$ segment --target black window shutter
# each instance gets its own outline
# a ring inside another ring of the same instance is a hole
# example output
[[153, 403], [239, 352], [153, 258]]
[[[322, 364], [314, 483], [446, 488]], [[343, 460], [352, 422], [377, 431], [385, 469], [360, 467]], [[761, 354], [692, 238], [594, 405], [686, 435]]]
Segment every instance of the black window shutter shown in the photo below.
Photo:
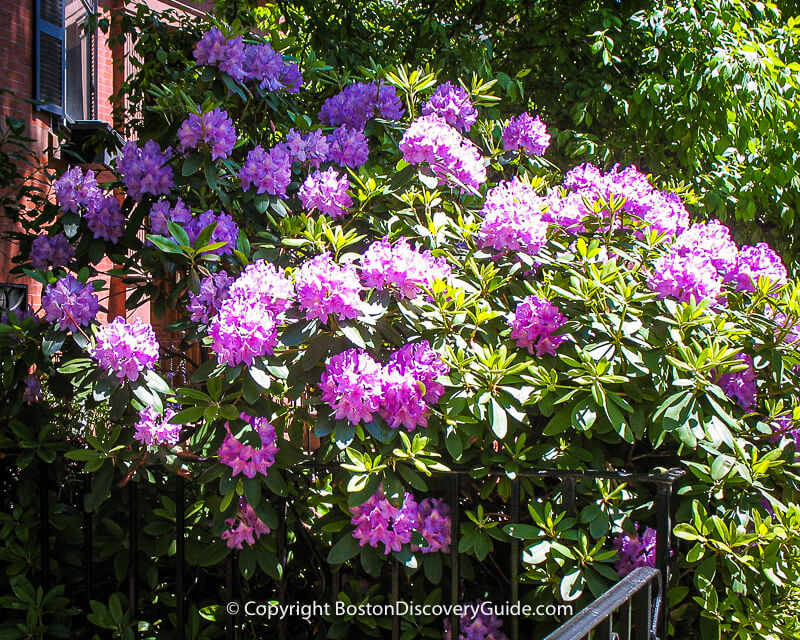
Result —
[[34, 73], [35, 77], [35, 99], [44, 103], [37, 108], [59, 115], [64, 115], [65, 89], [65, 41], [63, 0], [34, 0], [36, 9], [36, 26], [35, 61]]

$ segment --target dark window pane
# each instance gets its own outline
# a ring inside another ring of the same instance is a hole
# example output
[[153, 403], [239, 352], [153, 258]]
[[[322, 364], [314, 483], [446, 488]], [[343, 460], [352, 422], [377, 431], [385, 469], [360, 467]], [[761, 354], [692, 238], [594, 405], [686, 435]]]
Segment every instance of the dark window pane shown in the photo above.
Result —
[[42, 32], [40, 36], [40, 55], [39, 59], [40, 67], [40, 100], [59, 107], [63, 107], [62, 96], [62, 87], [63, 83], [62, 70], [62, 44], [61, 40]]

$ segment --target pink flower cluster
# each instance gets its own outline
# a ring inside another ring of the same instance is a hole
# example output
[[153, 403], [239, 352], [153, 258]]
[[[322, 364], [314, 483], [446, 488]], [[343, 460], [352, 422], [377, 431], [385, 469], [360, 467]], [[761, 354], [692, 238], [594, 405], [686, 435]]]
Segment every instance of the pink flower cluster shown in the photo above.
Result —
[[363, 289], [356, 268], [351, 264], [340, 264], [334, 261], [330, 253], [325, 253], [304, 262], [295, 273], [295, 286], [300, 309], [305, 311], [306, 319], [310, 320], [316, 318], [325, 324], [331, 314], [340, 320], [355, 319], [362, 315], [364, 304], [360, 297]]
[[674, 251], [657, 259], [653, 264], [651, 277], [649, 281], [650, 288], [662, 297], [671, 296], [683, 302], [689, 302], [692, 297], [697, 301], [708, 300], [715, 304], [720, 303], [722, 294], [722, 279], [710, 260], [706, 256], [696, 253], [689, 253], [681, 254]]
[[246, 160], [238, 174], [241, 182], [242, 190], [249, 190], [254, 184], [258, 194], [267, 193], [284, 199], [287, 197], [286, 190], [291, 182], [291, 169], [292, 159], [284, 146], [278, 145], [266, 151], [259, 145], [249, 152]]
[[232, 435], [229, 423], [225, 422], [226, 436], [218, 452], [220, 462], [230, 467], [232, 476], [242, 474], [249, 478], [254, 478], [257, 474], [266, 475], [268, 468], [274, 464], [275, 456], [278, 452], [276, 441], [277, 437], [274, 427], [266, 418], [253, 417], [241, 412], [240, 418], [254, 429], [261, 441], [261, 447], [257, 448], [244, 444]]
[[344, 218], [347, 209], [354, 204], [348, 191], [350, 184], [347, 177], [338, 173], [335, 169], [330, 168], [325, 171], [315, 171], [312, 175], [308, 176], [298, 191], [298, 195], [305, 209], [310, 210], [318, 209], [322, 213], [334, 219]]
[[416, 118], [403, 135], [399, 147], [406, 162], [415, 165], [426, 162], [441, 182], [454, 179], [466, 186], [476, 189], [486, 181], [486, 167], [478, 149], [472, 142], [462, 136], [440, 116], [433, 114]]
[[193, 54], [199, 66], [215, 66], [240, 82], [255, 81], [261, 89], [272, 91], [285, 90], [291, 92], [299, 91], [302, 81], [302, 74], [294, 62], [284, 62], [282, 56], [267, 43], [245, 44], [240, 36], [228, 39], [216, 26], [203, 35], [196, 45]]
[[241, 497], [239, 509], [235, 517], [225, 521], [229, 528], [228, 530], [222, 533], [221, 538], [226, 541], [227, 547], [232, 548], [242, 549], [245, 542], [250, 546], [254, 545], [256, 540], [262, 536], [270, 533], [270, 529], [258, 516], [253, 508]]
[[399, 297], [413, 298], [432, 285], [436, 279], [445, 280], [451, 275], [451, 269], [445, 260], [433, 257], [430, 251], [421, 252], [411, 246], [406, 238], [401, 237], [393, 245], [387, 236], [382, 239], [372, 243], [361, 258], [362, 278], [365, 286], [381, 290], [392, 288]]
[[87, 326], [96, 316], [99, 311], [99, 302], [92, 285], [80, 283], [73, 275], [67, 275], [48, 287], [42, 297], [42, 306], [45, 311], [45, 317], [48, 322], [57, 322], [62, 330], [78, 331], [78, 326]]
[[200, 115], [192, 113], [182, 124], [177, 134], [180, 142], [182, 151], [186, 151], [190, 149], [197, 149], [201, 147], [210, 149], [212, 160], [216, 160], [220, 158], [227, 158], [232, 152], [237, 140], [237, 135], [231, 119], [225, 110], [216, 108], [211, 111]]
[[254, 358], [272, 354], [277, 341], [277, 330], [283, 319], [283, 314], [289, 307], [294, 294], [291, 282], [270, 263], [260, 260], [247, 266], [240, 276], [230, 285], [227, 298], [222, 302], [216, 315], [211, 318], [208, 332], [212, 339], [211, 348], [217, 355], [220, 362], [233, 366], [241, 364], [252, 365]]
[[334, 127], [345, 125], [352, 129], [363, 131], [368, 121], [379, 114], [383, 118], [389, 120], [398, 120], [404, 115], [404, 110], [398, 97], [394, 86], [374, 83], [366, 83], [360, 82], [348, 85], [339, 93], [327, 99], [319, 112], [319, 119], [323, 124]]
[[380, 414], [389, 427], [395, 429], [403, 426], [409, 433], [419, 426], [426, 427], [430, 404], [436, 404], [444, 391], [444, 387], [435, 380], [449, 372], [449, 368], [425, 340], [417, 343], [406, 345], [393, 354], [386, 365], [382, 366], [363, 350], [354, 348], [335, 355], [328, 360], [319, 384], [322, 394], [321, 399], [333, 409], [335, 419], [346, 419], [353, 424], [373, 422], [373, 413]]
[[163, 151], [154, 140], [148, 140], [141, 149], [134, 141], [126, 142], [117, 158], [116, 163], [117, 168], [127, 189], [127, 194], [135, 201], [140, 201], [145, 193], [156, 196], [169, 194], [171, 189], [174, 185], [174, 178], [173, 169], [168, 163], [172, 155], [171, 147]]
[[525, 298], [517, 305], [514, 317], [509, 324], [512, 329], [510, 336], [521, 347], [527, 348], [530, 353], [541, 357], [546, 354], [554, 355], [558, 347], [566, 338], [562, 335], [552, 335], [565, 324], [567, 319], [554, 304], [547, 300], [531, 294]]
[[788, 273], [779, 256], [765, 243], [759, 243], [754, 246], [744, 246], [739, 253], [735, 273], [729, 273], [726, 277], [726, 281], [733, 281], [739, 290], [751, 292], [755, 291], [755, 285], [760, 277], [768, 278], [773, 285], [781, 285], [786, 283], [788, 279]]
[[189, 292], [189, 302], [187, 306], [192, 321], [207, 324], [212, 316], [218, 312], [222, 303], [228, 296], [228, 291], [233, 279], [226, 273], [222, 271], [201, 279], [199, 293]]
[[39, 235], [33, 240], [30, 253], [31, 262], [34, 268], [41, 269], [46, 269], [50, 266], [57, 268], [68, 265], [75, 256], [75, 249], [63, 233], [58, 233], [51, 236], [44, 234]]
[[503, 129], [502, 136], [504, 148], [511, 151], [520, 149], [533, 156], [542, 156], [550, 145], [551, 137], [545, 124], [540, 120], [539, 116], [531, 117], [526, 111], [516, 116], [511, 118], [508, 125]]
[[624, 577], [636, 568], [641, 567], [655, 567], [656, 555], [656, 531], [647, 526], [642, 535], [623, 532], [614, 538], [613, 545], [618, 554], [618, 559], [616, 567], [619, 577]]
[[153, 366], [157, 361], [159, 348], [155, 333], [151, 325], [138, 318], [129, 324], [121, 317], [116, 317], [111, 323], [102, 326], [97, 330], [95, 347], [91, 349], [91, 354], [102, 368], [122, 381], [126, 380], [135, 381], [144, 370]]
[[482, 212], [484, 217], [478, 232], [478, 242], [481, 247], [490, 247], [500, 251], [523, 251], [534, 256], [546, 244], [547, 238], [548, 223], [542, 213], [546, 206], [546, 200], [536, 195], [531, 186], [514, 177], [513, 181], [502, 181], [487, 193]]
[[163, 415], [156, 412], [153, 407], [149, 406], [139, 412], [139, 419], [135, 426], [134, 439], [147, 446], [170, 445], [176, 445], [180, 441], [181, 425], [177, 425], [170, 422], [176, 412], [167, 407]]
[[449, 552], [451, 524], [449, 507], [443, 500], [427, 498], [418, 504], [411, 493], [406, 492], [401, 507], [395, 507], [385, 496], [381, 488], [363, 504], [350, 509], [352, 517], [350, 522], [356, 526], [353, 535], [363, 547], [368, 544], [376, 549], [381, 542], [387, 555], [392, 551], [400, 551], [403, 544], [409, 544], [415, 529], [425, 538], [426, 546], [412, 545], [411, 550], [425, 553], [440, 552]]
[[[508, 640], [507, 636], [501, 631], [502, 621], [491, 609], [490, 604], [481, 600], [470, 604], [470, 609], [476, 612], [476, 614], [465, 613], [459, 617], [459, 631], [458, 640]], [[444, 622], [444, 631], [443, 640], [453, 640], [450, 617], [447, 617]]]
[[445, 83], [438, 85], [431, 97], [422, 107], [421, 113], [425, 116], [434, 114], [438, 116], [460, 132], [468, 132], [477, 120], [479, 114], [473, 105], [468, 92], [461, 87], [446, 81]]

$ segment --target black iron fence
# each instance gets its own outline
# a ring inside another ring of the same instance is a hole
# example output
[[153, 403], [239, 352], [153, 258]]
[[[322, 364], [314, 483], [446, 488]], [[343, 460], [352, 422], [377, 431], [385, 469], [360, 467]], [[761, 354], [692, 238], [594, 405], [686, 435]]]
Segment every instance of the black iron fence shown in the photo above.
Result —
[[[568, 515], [577, 516], [576, 483], [587, 480], [603, 480], [636, 485], [647, 485], [654, 489], [653, 509], [657, 533], [656, 563], [653, 570], [636, 572], [615, 586], [575, 619], [550, 636], [548, 640], [575, 640], [586, 637], [591, 628], [597, 627], [601, 638], [611, 638], [612, 613], [619, 611], [623, 629], [617, 632], [620, 639], [643, 639], [645, 614], [655, 637], [667, 638], [667, 599], [661, 597], [661, 585], [669, 585], [670, 569], [673, 486], [685, 472], [677, 470], [654, 474], [596, 471], [530, 470], [520, 472], [511, 478], [508, 523], [520, 523], [522, 503], [520, 485], [522, 478], [557, 481], [557, 492], [562, 506]], [[176, 476], [174, 480], [175, 512], [175, 637], [180, 640], [186, 639], [187, 591], [185, 577], [187, 570], [186, 547], [186, 509], [185, 480]], [[462, 507], [470, 497], [462, 489], [474, 470], [454, 469], [445, 473], [449, 478], [449, 502], [451, 509], [451, 533], [449, 601], [460, 605], [464, 589], [460, 573], [459, 538], [462, 520]], [[138, 566], [140, 521], [138, 487], [134, 480], [126, 486], [128, 509], [128, 595], [131, 613], [135, 618], [140, 610], [140, 570]], [[39, 506], [41, 517], [41, 585], [46, 593], [51, 584], [49, 570], [51, 554], [50, 507], [48, 465], [42, 463], [39, 487]], [[271, 595], [284, 607], [287, 597], [287, 550], [289, 546], [287, 523], [290, 505], [281, 498], [278, 503], [277, 556], [283, 570]], [[94, 514], [84, 510], [82, 521], [84, 556], [86, 605], [95, 596], [94, 555]], [[521, 551], [521, 540], [513, 539], [509, 542], [508, 565], [509, 603], [519, 602]], [[228, 601], [235, 601], [241, 593], [236, 557], [231, 553], [224, 562], [225, 587], [222, 596]], [[335, 601], [341, 588], [341, 574], [333, 571], [320, 559], [318, 570], [328, 598]], [[399, 602], [401, 565], [394, 557], [391, 561], [391, 603]], [[238, 640], [241, 620], [231, 615], [226, 623], [226, 637], [230, 640]], [[512, 616], [507, 631], [511, 640], [520, 639], [520, 619]], [[394, 614], [391, 627], [391, 639], [398, 640], [401, 634], [401, 618]], [[289, 634], [286, 618], [281, 618], [277, 624], [277, 638], [285, 640]], [[500, 478], [510, 477], [503, 469], [490, 469], [485, 475]], [[450, 628], [458, 629], [458, 619], [453, 615]], [[315, 554], [313, 543], [308, 535], [307, 543]]]

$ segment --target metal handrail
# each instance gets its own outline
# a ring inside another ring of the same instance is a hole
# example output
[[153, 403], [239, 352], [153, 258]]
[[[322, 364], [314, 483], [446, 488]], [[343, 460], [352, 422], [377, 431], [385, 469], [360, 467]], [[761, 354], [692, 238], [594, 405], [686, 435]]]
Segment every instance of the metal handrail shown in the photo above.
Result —
[[[649, 567], [638, 567], [590, 604], [545, 638], [545, 640], [580, 640], [591, 637], [595, 640], [610, 640], [614, 638], [636, 640], [658, 640], [655, 629], [662, 600], [661, 574], [657, 569]], [[619, 628], [615, 631], [615, 616]], [[652, 590], [655, 585], [655, 594]]]

